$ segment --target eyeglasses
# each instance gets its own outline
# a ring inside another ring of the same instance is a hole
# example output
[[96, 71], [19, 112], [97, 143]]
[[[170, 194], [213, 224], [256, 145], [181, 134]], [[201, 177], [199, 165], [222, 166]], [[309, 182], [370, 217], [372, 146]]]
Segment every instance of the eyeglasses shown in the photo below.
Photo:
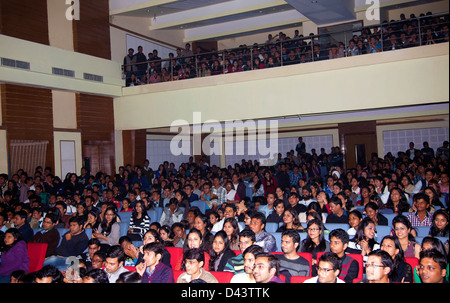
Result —
[[317, 272], [325, 272], [327, 274], [332, 271], [334, 271], [334, 269], [322, 268], [318, 266], [316, 266]]
[[365, 267], [368, 268], [372, 267], [375, 268], [383, 268], [387, 266], [377, 264], [373, 264], [373, 263], [371, 264], [366, 264]]
[[318, 228], [308, 228], [307, 231], [315, 232], [321, 230]]

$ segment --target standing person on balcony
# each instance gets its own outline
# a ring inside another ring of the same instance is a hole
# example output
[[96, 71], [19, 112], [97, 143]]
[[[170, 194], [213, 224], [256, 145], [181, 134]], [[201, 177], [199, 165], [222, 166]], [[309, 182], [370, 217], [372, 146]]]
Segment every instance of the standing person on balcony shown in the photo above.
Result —
[[147, 58], [143, 52], [143, 48], [142, 46], [138, 46], [138, 53], [134, 56], [136, 56], [136, 67], [137, 71], [135, 72], [138, 79], [141, 80], [143, 76], [147, 71], [148, 67]]
[[129, 48], [128, 53], [124, 58], [123, 63], [123, 73], [126, 77], [126, 79], [129, 79], [131, 77], [131, 73], [136, 71], [136, 57], [134, 54], [134, 50], [133, 48]]

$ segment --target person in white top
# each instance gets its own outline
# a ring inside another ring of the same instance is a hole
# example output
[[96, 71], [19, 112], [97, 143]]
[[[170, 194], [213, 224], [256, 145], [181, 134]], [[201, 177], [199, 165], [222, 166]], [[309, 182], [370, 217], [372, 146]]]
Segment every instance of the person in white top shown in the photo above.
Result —
[[245, 249], [243, 253], [244, 263], [244, 270], [245, 272], [237, 274], [234, 275], [230, 282], [231, 283], [256, 283], [256, 281], [253, 275], [253, 269], [255, 262], [255, 256], [260, 253], [263, 253], [264, 251], [260, 246], [256, 245], [252, 245]]
[[342, 266], [341, 262], [339, 258], [336, 253], [330, 252], [325, 252], [319, 259], [317, 267], [317, 271], [318, 275], [315, 277], [305, 280], [304, 283], [346, 283], [338, 277], [341, 271]]

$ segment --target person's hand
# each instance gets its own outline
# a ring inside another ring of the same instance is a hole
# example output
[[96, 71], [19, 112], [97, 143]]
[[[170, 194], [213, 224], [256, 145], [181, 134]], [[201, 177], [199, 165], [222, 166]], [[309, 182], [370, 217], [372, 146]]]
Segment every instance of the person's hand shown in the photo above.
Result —
[[139, 264], [135, 266], [136, 272], [142, 277], [145, 272], [146, 268], [145, 262], [143, 262], [139, 263]]
[[67, 234], [66, 232], [65, 239], [68, 241], [70, 241], [72, 237], [72, 235], [69, 231]]
[[139, 250], [134, 245], [130, 243], [124, 247], [124, 252], [125, 254], [133, 259], [137, 259], [139, 254]]

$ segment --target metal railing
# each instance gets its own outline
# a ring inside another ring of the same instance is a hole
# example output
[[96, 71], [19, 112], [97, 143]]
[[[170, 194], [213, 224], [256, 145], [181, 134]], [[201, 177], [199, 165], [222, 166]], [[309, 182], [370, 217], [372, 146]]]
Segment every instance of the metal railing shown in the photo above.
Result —
[[[166, 59], [150, 60], [122, 66], [123, 75], [126, 80], [126, 86], [130, 86], [130, 79], [138, 78], [132, 85], [148, 84], [246, 71], [319, 61], [378, 52], [382, 52], [405, 48], [432, 44], [449, 42], [448, 29], [449, 12], [398, 21], [388, 22], [377, 25], [363, 27], [347, 31], [335, 32], [319, 35], [312, 35], [286, 40], [280, 40], [236, 48], [195, 54], [191, 56], [180, 56]], [[334, 36], [344, 37], [342, 41], [332, 41]], [[323, 40], [332, 40], [324, 46]], [[140, 64], [143, 68], [139, 69]]]

